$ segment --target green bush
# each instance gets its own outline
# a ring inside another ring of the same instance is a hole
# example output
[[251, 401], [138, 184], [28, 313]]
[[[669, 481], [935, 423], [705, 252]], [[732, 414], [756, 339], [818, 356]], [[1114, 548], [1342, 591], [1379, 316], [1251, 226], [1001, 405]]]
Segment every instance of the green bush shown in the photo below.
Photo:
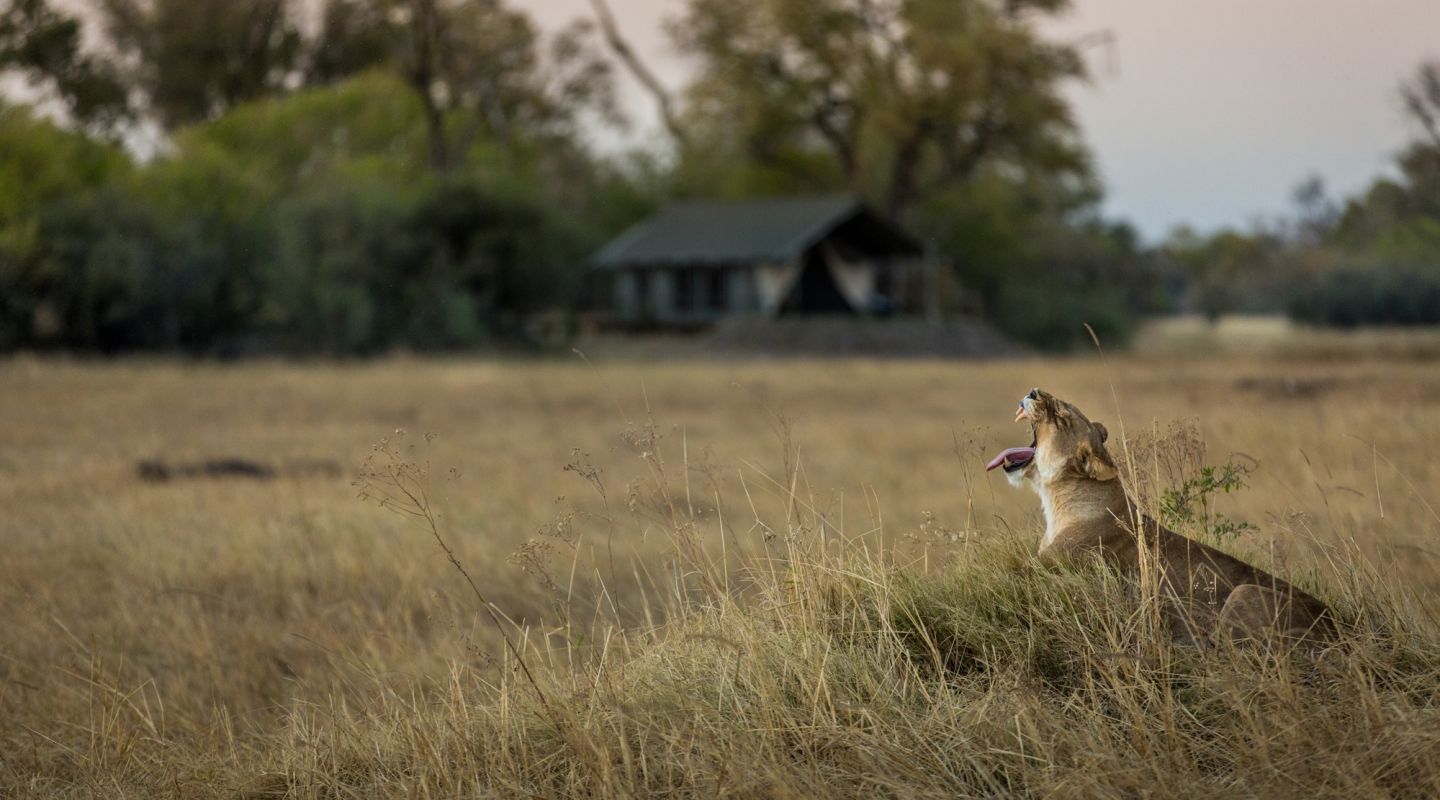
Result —
[[[46, 208], [63, 203], [127, 174], [132, 166], [121, 149], [64, 130], [20, 107], [0, 108], [0, 198], [0, 351], [34, 343], [36, 329], [49, 332], [59, 324], [52, 309], [40, 301], [48, 288], [67, 277], [45, 261], [45, 241], [39, 218]], [[77, 294], [94, 293], [99, 287], [77, 287]], [[87, 275], [81, 281], [90, 281], [97, 276]]]
[[37, 246], [26, 269], [0, 272], [27, 308], [6, 320], [6, 342], [21, 346], [114, 352], [153, 349], [215, 355], [268, 351], [297, 353], [366, 354], [392, 347], [439, 351], [522, 337], [528, 316], [570, 303], [589, 238], [557, 220], [538, 200], [501, 194], [472, 177], [400, 187], [382, 179], [335, 176], [274, 204], [263, 203], [263, 194], [218, 163], [180, 161], [153, 169], [141, 182], [117, 183], [50, 203], [34, 215]]
[[1292, 319], [1309, 324], [1345, 328], [1369, 326], [1440, 324], [1440, 274], [1408, 268], [1378, 268], [1374, 269], [1343, 269], [1328, 273], [1311, 285], [1296, 292], [1289, 305], [1288, 312]]
[[266, 270], [264, 327], [281, 350], [361, 355], [395, 345], [418, 350], [455, 349], [500, 339], [514, 341], [524, 337], [523, 322], [532, 313], [568, 304], [577, 278], [576, 269], [589, 242], [560, 224], [536, 201], [495, 192], [476, 179], [441, 180], [400, 192], [386, 182], [360, 178], [335, 180], [286, 202], [278, 214], [279, 256]]
[[36, 322], [17, 328], [17, 344], [38, 347], [57, 347], [108, 352], [142, 349], [166, 349], [198, 354], [226, 354], [253, 349], [254, 323], [263, 300], [261, 268], [273, 255], [272, 217], [251, 173], [213, 149], [201, 149], [151, 166], [143, 173], [50, 202], [34, 212], [38, 246], [26, 295], [39, 311]]
[[[440, 179], [424, 163], [420, 106], [393, 78], [368, 74], [333, 87], [242, 105], [219, 119], [177, 132], [168, 154], [136, 168], [120, 152], [13, 109], [0, 112], [0, 348], [57, 348], [109, 353], [148, 349], [214, 356], [262, 352], [362, 354], [393, 348], [440, 350], [523, 339], [529, 320], [538, 313], [570, 305], [585, 255], [610, 231], [573, 220], [588, 218], [552, 195], [539, 163], [495, 142], [479, 141], [470, 161]], [[595, 201], [624, 196], [624, 182], [602, 176]]]
[[1090, 325], [1103, 344], [1110, 346], [1127, 343], [1139, 318], [1136, 312], [1127, 306], [1123, 292], [1113, 287], [1071, 283], [1064, 274], [1038, 282], [1016, 280], [1002, 286], [995, 303], [995, 321], [1002, 330], [1020, 340], [1044, 349], [1060, 350], [1091, 345], [1084, 325]]

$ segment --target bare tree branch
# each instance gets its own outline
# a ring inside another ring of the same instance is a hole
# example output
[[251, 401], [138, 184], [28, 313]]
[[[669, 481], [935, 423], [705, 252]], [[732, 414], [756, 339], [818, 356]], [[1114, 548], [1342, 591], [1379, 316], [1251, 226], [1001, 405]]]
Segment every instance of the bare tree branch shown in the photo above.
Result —
[[1070, 42], [1069, 47], [1078, 52], [1093, 46], [1103, 48], [1105, 61], [1105, 71], [1108, 77], [1114, 78], [1120, 76], [1120, 68], [1118, 40], [1113, 30], [1107, 28], [1090, 32]]
[[849, 107], [853, 116], [853, 104], [840, 100], [828, 91], [821, 104], [812, 114], [811, 120], [820, 134], [830, 145], [836, 154], [847, 182], [854, 184], [859, 172], [859, 160], [852, 134], [842, 129], [832, 116], [833, 112], [842, 108]]
[[689, 143], [689, 138], [676, 113], [672, 95], [642, 60], [622, 35], [614, 16], [605, 0], [591, 0], [601, 30], [609, 47], [633, 75], [647, 90], [654, 97], [664, 125], [677, 143], [683, 147]]
[[1406, 107], [1422, 126], [1434, 145], [1440, 148], [1440, 62], [1422, 65], [1413, 85], [1409, 83], [1402, 85], [1401, 94]]
[[450, 151], [446, 136], [443, 111], [435, 97], [435, 82], [438, 77], [437, 63], [442, 56], [439, 39], [441, 27], [438, 10], [433, 0], [411, 0], [411, 58], [407, 78], [422, 101], [427, 127], [431, 168], [438, 173], [445, 173], [450, 167]]

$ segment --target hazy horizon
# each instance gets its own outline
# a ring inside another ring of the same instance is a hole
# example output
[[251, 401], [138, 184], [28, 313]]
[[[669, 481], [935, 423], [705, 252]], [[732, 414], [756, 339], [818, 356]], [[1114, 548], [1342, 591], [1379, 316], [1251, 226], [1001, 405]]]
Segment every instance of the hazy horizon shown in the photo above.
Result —
[[[1380, 15], [1372, 7], [1344, 0], [1270, 0], [1264, 5], [1227, 0], [1198, 4], [1129, 0], [1081, 0], [1062, 18], [1044, 26], [1054, 37], [1075, 38], [1103, 28], [1115, 32], [1119, 72], [1110, 74], [1103, 50], [1090, 50], [1093, 81], [1068, 92], [1106, 188], [1105, 213], [1130, 220], [1152, 242], [1182, 223], [1205, 232], [1222, 226], [1247, 227], [1258, 217], [1272, 218], [1288, 212], [1292, 189], [1310, 175], [1321, 175], [1332, 198], [1354, 193], [1391, 167], [1394, 156], [1411, 135], [1398, 98], [1397, 88], [1425, 58], [1440, 58], [1440, 7], [1431, 0], [1389, 0]], [[684, 0], [611, 0], [627, 37], [668, 84], [679, 89], [689, 71], [684, 59], [670, 47], [660, 22], [681, 12]], [[619, 76], [625, 105], [638, 125], [629, 135], [603, 134], [599, 139], [637, 144], [661, 138], [650, 100], [623, 71]], [[591, 11], [588, 0], [511, 0], [550, 29]]]

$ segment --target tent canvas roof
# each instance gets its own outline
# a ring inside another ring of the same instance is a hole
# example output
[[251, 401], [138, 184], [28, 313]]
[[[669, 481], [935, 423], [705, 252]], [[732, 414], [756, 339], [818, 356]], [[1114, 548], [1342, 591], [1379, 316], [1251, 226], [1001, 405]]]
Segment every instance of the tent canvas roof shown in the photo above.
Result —
[[919, 254], [919, 245], [902, 231], [867, 208], [858, 198], [846, 194], [739, 201], [686, 202], [668, 207], [618, 236], [596, 254], [592, 263], [602, 268], [675, 264], [706, 265], [784, 261], [794, 258], [841, 226], [859, 220], [868, 236], [886, 250], [907, 255]]

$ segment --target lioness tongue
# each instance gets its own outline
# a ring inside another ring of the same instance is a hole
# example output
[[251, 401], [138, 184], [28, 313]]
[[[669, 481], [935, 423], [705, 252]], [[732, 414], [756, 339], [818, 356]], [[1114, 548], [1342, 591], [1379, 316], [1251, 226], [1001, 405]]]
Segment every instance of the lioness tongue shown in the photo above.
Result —
[[986, 470], [990, 471], [1004, 464], [1020, 462], [1027, 462], [1033, 459], [1036, 449], [1032, 447], [1012, 447], [1003, 451], [987, 464]]

